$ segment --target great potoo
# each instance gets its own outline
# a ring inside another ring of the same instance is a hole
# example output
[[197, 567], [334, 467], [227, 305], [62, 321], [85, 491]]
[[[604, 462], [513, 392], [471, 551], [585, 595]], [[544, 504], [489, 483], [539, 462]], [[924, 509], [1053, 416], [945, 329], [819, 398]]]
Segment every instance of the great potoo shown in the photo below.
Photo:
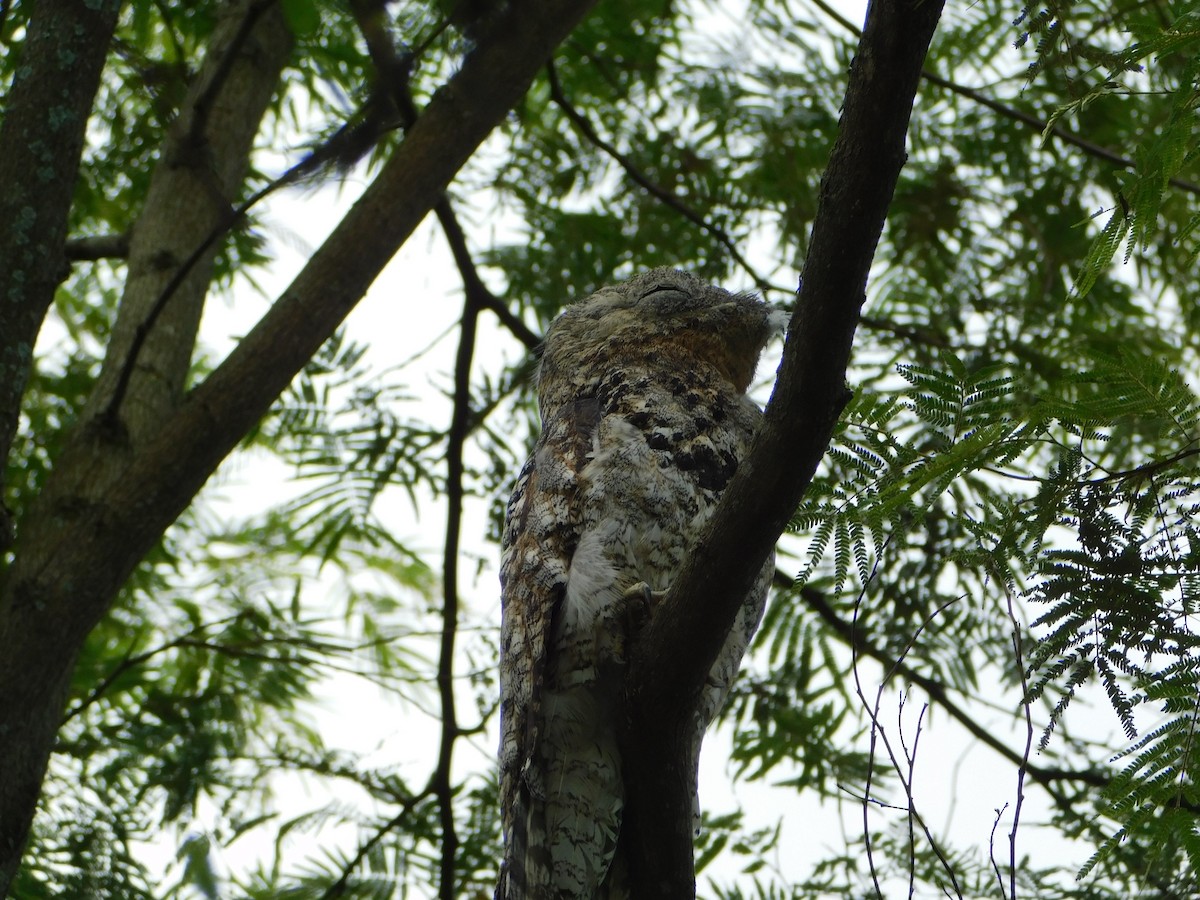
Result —
[[[786, 323], [786, 315], [747, 294], [733, 294], [673, 269], [654, 269], [569, 306], [548, 329], [537, 380], [542, 432], [511, 493], [502, 543], [501, 744], [500, 764], [504, 854], [497, 894], [499, 900], [626, 897], [621, 825], [624, 796], [616, 730], [622, 696], [623, 669], [632, 629], [672, 581], [748, 447], [762, 414], [746, 394], [765, 342]], [[695, 749], [727, 694], [763, 609], [774, 560], [767, 561], [712, 669], [695, 717]]]

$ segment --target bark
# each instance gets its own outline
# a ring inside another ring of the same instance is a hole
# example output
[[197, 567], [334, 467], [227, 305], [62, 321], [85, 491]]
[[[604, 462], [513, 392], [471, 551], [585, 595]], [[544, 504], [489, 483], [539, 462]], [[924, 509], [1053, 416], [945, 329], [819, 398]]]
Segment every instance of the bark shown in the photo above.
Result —
[[[68, 272], [65, 251], [68, 218], [90, 112], [121, 4], [118, 0], [84, 4], [76, 0], [41, 0], [33, 10], [22, 52], [22, 59], [4, 103], [3, 123], [0, 127], [0, 278], [4, 278], [0, 307], [0, 460], [7, 459], [17, 427], [21, 399], [31, 371], [34, 344], [57, 287]], [[12, 526], [3, 503], [3, 470], [0, 466], [0, 554], [12, 540]], [[5, 839], [0, 831], [0, 854]]]
[[[290, 54], [292, 39], [279, 5], [269, 0], [252, 0], [227, 6], [210, 39], [204, 64], [190, 89], [178, 119], [170, 127], [140, 215], [129, 239], [127, 274], [122, 298], [102, 371], [83, 418], [114, 414], [133, 447], [143, 444], [180, 400], [193, 356], [196, 334], [220, 241], [216, 242], [194, 263], [179, 287], [168, 289], [179, 268], [213, 231], [227, 228], [248, 167], [250, 150]], [[136, 342], [136, 359], [128, 358]]]
[[691, 827], [690, 712], [744, 597], [811, 480], [849, 395], [845, 380], [850, 351], [864, 296], [867, 277], [905, 154], [905, 136], [924, 58], [941, 12], [941, 0], [873, 0], [848, 83], [839, 131], [822, 184], [811, 244], [774, 394], [753, 447], [729, 486], [713, 519], [636, 645], [626, 679], [627, 723], [621, 740], [627, 802], [622, 826], [630, 840], [634, 898], [690, 898], [696, 896]]
[[[146, 368], [146, 383], [162, 379], [168, 390], [135, 390], [132, 370], [120, 416], [106, 415], [107, 406], [98, 395], [82, 445], [105, 446], [108, 465], [99, 490], [65, 472], [62, 483], [76, 486], [40, 502], [19, 534], [14, 561], [0, 588], [0, 697], [0, 757], [6, 764], [0, 783], [0, 893], [5, 889], [16, 869], [62, 709], [73, 663], [84, 637], [107, 610], [124, 580], [232, 449], [351, 310], [393, 254], [437, 202], [456, 172], [521, 96], [550, 55], [593, 4], [576, 0], [513, 0], [489, 26], [486, 37], [434, 97], [378, 177], [258, 325], [202, 384], [172, 410], [174, 359]], [[158, 425], [137, 409], [144, 400], [157, 412]], [[146, 360], [157, 359], [146, 336]]]
[[[12, 649], [0, 659], [0, 723], [0, 756], [6, 763], [0, 784], [0, 889], [12, 879], [24, 843], [79, 647], [119, 585], [90, 585], [92, 569], [55, 569], [47, 558], [55, 544], [70, 536], [79, 511], [103, 505], [105, 491], [180, 400], [213, 261], [212, 252], [195, 266], [191, 276], [166, 299], [162, 290], [178, 265], [215, 227], [222, 227], [247, 167], [252, 142], [290, 52], [291, 38], [279, 9], [259, 1], [231, 5], [214, 30], [205, 62], [190, 90], [181, 115], [169, 132], [131, 239], [126, 284], [105, 363], [94, 394], [43, 491], [21, 520], [13, 563], [0, 598], [0, 646]], [[159, 299], [165, 300], [155, 328], [147, 332], [136, 366], [126, 360], [135, 335]], [[123, 402], [109, 419], [107, 406], [124, 371], [130, 374]], [[33, 588], [35, 581], [52, 588]]]

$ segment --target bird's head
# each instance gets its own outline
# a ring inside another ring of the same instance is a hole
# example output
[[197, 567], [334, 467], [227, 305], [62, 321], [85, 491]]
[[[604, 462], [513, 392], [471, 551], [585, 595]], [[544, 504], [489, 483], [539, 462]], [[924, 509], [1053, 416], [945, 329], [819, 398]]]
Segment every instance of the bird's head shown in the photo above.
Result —
[[752, 379], [761, 352], [771, 335], [787, 325], [787, 314], [748, 293], [733, 293], [706, 283], [692, 274], [668, 268], [656, 268], [625, 282], [602, 288], [589, 297], [568, 307], [552, 324], [546, 335], [541, 377], [568, 378], [581, 382], [600, 378], [613, 367], [635, 365], [663, 371], [705, 364], [715, 368], [739, 392], [745, 392]]

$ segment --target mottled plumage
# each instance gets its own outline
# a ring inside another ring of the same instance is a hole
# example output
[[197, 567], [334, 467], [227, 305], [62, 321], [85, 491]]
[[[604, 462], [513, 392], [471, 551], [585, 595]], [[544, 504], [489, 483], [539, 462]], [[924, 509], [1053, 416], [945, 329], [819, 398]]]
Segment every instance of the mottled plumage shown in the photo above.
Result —
[[[501, 797], [505, 850], [497, 896], [501, 900], [626, 897], [620, 832], [623, 791], [615, 730], [627, 640], [653, 591], [666, 591], [748, 446], [761, 414], [745, 394], [765, 342], [785, 321], [784, 315], [749, 295], [735, 295], [672, 269], [657, 269], [599, 292], [567, 309], [549, 328], [537, 383], [543, 431], [512, 492], [503, 539], [501, 679]], [[711, 675], [697, 716], [696, 743], [724, 699], [762, 612], [773, 563], [769, 560], [743, 607]]]

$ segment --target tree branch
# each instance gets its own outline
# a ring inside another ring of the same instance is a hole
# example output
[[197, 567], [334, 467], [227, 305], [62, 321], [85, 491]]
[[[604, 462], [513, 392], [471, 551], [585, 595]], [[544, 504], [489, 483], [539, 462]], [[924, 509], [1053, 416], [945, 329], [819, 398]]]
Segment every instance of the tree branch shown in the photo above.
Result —
[[951, 348], [951, 342], [946, 336], [933, 329], [915, 325], [898, 323], [884, 318], [863, 315], [860, 321], [861, 327], [874, 331], [883, 332], [913, 343], [942, 348]]
[[356, 769], [350, 762], [341, 762], [343, 755], [341, 751], [325, 751], [320, 757], [312, 758], [304, 756], [298, 751], [287, 749], [276, 749], [270, 756], [245, 755], [237, 757], [252, 763], [261, 770], [286, 766], [296, 770], [315, 774], [324, 778], [344, 780], [359, 787], [373, 798], [382, 802], [409, 807], [431, 795], [427, 788], [414, 796], [397, 776], [386, 774], [380, 776], [369, 770]]
[[102, 259], [123, 259], [128, 256], [129, 244], [129, 233], [125, 232], [119, 234], [86, 236], [69, 239], [64, 248], [66, 259], [70, 262], [96, 261]]
[[[1052, 135], [1067, 144], [1077, 147], [1089, 155], [1125, 169], [1136, 170], [1136, 162], [1108, 148], [1090, 141], [1056, 125], [1048, 129], [1048, 122], [989, 97], [975, 89], [958, 84], [923, 69], [922, 78], [930, 83], [971, 100], [1009, 119], [1026, 125], [1040, 134]], [[813, 4], [842, 27], [858, 37], [862, 31], [822, 0], [810, 0]], [[1170, 185], [1189, 193], [1200, 195], [1200, 185], [1185, 180], [1172, 177], [1167, 181]]]
[[[465, 470], [464, 448], [472, 423], [470, 376], [477, 335], [478, 314], [485, 306], [495, 309], [505, 308], [484, 284], [471, 256], [464, 233], [444, 192], [434, 208], [463, 281], [465, 298], [455, 365], [452, 416], [447, 435], [446, 526], [442, 561], [443, 583], [442, 629], [436, 678], [441, 712], [437, 762], [428, 787], [437, 800], [440, 830], [439, 889], [440, 900], [454, 900], [456, 893], [456, 865], [459, 843], [454, 814], [454, 789], [452, 767], [454, 744], [462, 734], [457, 719], [454, 685], [454, 664], [459, 611], [458, 574]], [[416, 125], [420, 117], [410, 92], [410, 60], [398, 54], [387, 28], [383, 5], [373, 0], [351, 0], [351, 9], [369, 50], [381, 84], [406, 133]], [[350, 866], [335, 887], [344, 887]], [[357, 865], [363, 856], [361, 852], [350, 865]], [[330, 890], [325, 896], [332, 897], [341, 895]]]
[[[922, 72], [922, 78], [930, 83], [969, 99], [1010, 119], [1026, 125], [1039, 134], [1051, 135], [1065, 143], [1078, 148], [1088, 155], [1110, 163], [1118, 168], [1133, 170], [1137, 169], [1137, 163], [1132, 159], [1056, 125], [1049, 127], [1046, 121], [988, 97], [975, 89], [955, 83], [930, 72]], [[1200, 185], [1183, 179], [1172, 177], [1166, 182], [1170, 185], [1193, 195], [1200, 195]]]
[[[481, 279], [469, 251], [465, 235], [444, 192], [434, 207], [463, 281], [465, 297], [455, 364], [452, 416], [447, 433], [446, 524], [442, 562], [443, 584], [442, 628], [436, 677], [441, 713], [437, 763], [428, 787], [437, 800], [440, 830], [439, 889], [440, 900], [454, 900], [456, 893], [456, 861], [460, 844], [454, 814], [454, 789], [452, 770], [454, 745], [462, 733], [458, 724], [454, 688], [454, 663], [459, 614], [458, 573], [465, 478], [464, 449], [472, 423], [470, 377], [477, 336], [478, 313], [486, 306], [503, 307]], [[351, 9], [375, 65], [380, 82], [407, 135], [420, 119], [410, 89], [410, 60], [398, 54], [387, 28], [383, 5], [375, 0], [351, 0]]]
[[274, 0], [244, 0], [226, 8], [176, 122], [170, 127], [130, 244], [125, 288], [102, 372], [83, 418], [101, 417], [111, 433], [123, 434], [135, 445], [145, 440], [181, 400], [219, 240], [242, 213], [231, 206], [243, 180], [255, 132], [278, 86], [280, 73], [291, 50], [291, 34]]
[[[854, 624], [839, 616], [824, 593], [806, 585], [798, 591], [800, 598], [833, 632], [836, 637], [858, 654], [876, 660], [888, 673], [901, 676], [908, 682], [921, 688], [933, 702], [939, 706], [974, 738], [1015, 766], [1024, 768], [1025, 775], [1044, 789], [1058, 807], [1065, 813], [1071, 813], [1071, 799], [1058, 788], [1062, 783], [1083, 785], [1103, 791], [1111, 785], [1112, 775], [1099, 769], [1072, 769], [1039, 765], [1029, 762], [1025, 754], [1013, 750], [994, 733], [978, 723], [967, 711], [951, 698], [943, 684], [923, 674], [902, 660], [895, 658], [866, 641], [861, 632], [856, 630]], [[774, 584], [777, 590], [786, 591], [794, 587], [791, 577], [777, 570]], [[1183, 806], [1193, 812], [1200, 812], [1196, 804]]]
[[[441, 831], [441, 850], [439, 896], [443, 900], [455, 900], [455, 864], [458, 848], [453, 806], [454, 796], [451, 767], [453, 746], [460, 734], [456, 714], [453, 679], [453, 668], [458, 620], [458, 571], [465, 470], [464, 450], [471, 419], [470, 375], [476, 340], [478, 315], [482, 305], [481, 296], [490, 296], [467, 257], [459, 266], [464, 278], [465, 299], [454, 373], [453, 412], [447, 438], [447, 480], [446, 489], [447, 521], [443, 558], [443, 630], [440, 644], [437, 682], [442, 710], [438, 762], [433, 779], [433, 787], [438, 800]], [[438, 206], [446, 203], [444, 196]]]
[[465, 234], [448, 198], [444, 196], [438, 203], [434, 210], [465, 284], [473, 286], [480, 308], [490, 310], [512, 335], [530, 351], [540, 345], [542, 338], [531, 329], [494, 294], [483, 283], [467, 246]]
[[[382, 89], [386, 91], [405, 131], [415, 123], [419, 114], [411, 94], [410, 85], [412, 57], [398, 52], [386, 25], [383, 5], [376, 0], [351, 0], [351, 9], [377, 71]], [[468, 248], [465, 233], [447, 196], [443, 195], [434, 209], [466, 287], [474, 291], [481, 306], [492, 311], [506, 328], [530, 350], [539, 345], [542, 339], [486, 287], [479, 275]]]
[[758, 274], [741, 253], [733, 240], [724, 230], [713, 224], [683, 200], [645, 175], [633, 162], [613, 145], [602, 138], [587, 118], [572, 105], [563, 91], [554, 66], [550, 64], [546, 67], [551, 98], [560, 108], [584, 138], [616, 162], [633, 182], [657, 199], [709, 234], [726, 249], [730, 256], [752, 279], [757, 287], [764, 292], [778, 289]]
[[417, 795], [402, 804], [399, 812], [380, 826], [371, 837], [361, 844], [353, 857], [346, 862], [339, 877], [319, 896], [318, 900], [335, 900], [345, 895], [350, 886], [351, 875], [362, 863], [376, 846], [389, 834], [401, 826], [410, 815], [413, 809], [424, 795]]
[[727, 489], [718, 508], [635, 647], [625, 684], [627, 721], [621, 737], [627, 803], [622, 827], [631, 851], [630, 874], [635, 897], [692, 898], [695, 890], [691, 830], [692, 776], [687, 751], [693, 712], [708, 672], [752, 584], [816, 470], [848, 394], [844, 380], [869, 270], [904, 157], [906, 132], [924, 58], [942, 9], [936, 0], [873, 0], [847, 88], [840, 128], [822, 184], [812, 240], [774, 394], [754, 444]]
[[379, 175], [274, 305], [228, 356], [154, 432], [151, 438], [132, 452], [107, 489], [80, 502], [45, 510], [46, 526], [37, 542], [19, 538], [15, 562], [0, 587], [0, 684], [21, 686], [21, 690], [0, 696], [0, 720], [10, 724], [0, 732], [0, 759], [5, 759], [6, 775], [0, 784], [0, 890], [14, 874], [68, 690], [72, 665], [83, 639], [108, 608], [121, 584], [226, 456], [349, 313], [390, 258], [434, 206], [457, 171], [518, 100], [559, 43], [585, 15], [592, 4], [578, 0], [511, 0], [489, 29], [488, 34], [435, 95]]
[[[823, 592], [810, 587], [803, 587], [799, 592], [801, 599], [834, 633], [848, 647], [855, 648], [860, 655], [874, 659], [882, 665], [886, 671], [902, 676], [906, 681], [921, 688], [933, 702], [943, 709], [973, 737], [1015, 766], [1023, 765], [1023, 756], [1004, 743], [996, 734], [980, 724], [951, 697], [943, 684], [923, 674], [902, 660], [894, 658], [867, 641], [860, 632], [856, 632], [853, 624], [838, 615]], [[1106, 786], [1110, 781], [1103, 773], [1095, 770], [1070, 770], [1039, 766], [1025, 762], [1026, 772], [1032, 780], [1046, 786], [1062, 781], [1071, 781], [1098, 787]], [[777, 586], [791, 587], [791, 579], [786, 577], [777, 580]]]
[[175, 638], [135, 655], [129, 653], [102, 678], [88, 694], [65, 713], [62, 718], [62, 724], [65, 724], [96, 702], [122, 675], [161, 654], [178, 647], [185, 642], [206, 631], [234, 621], [242, 614], [238, 613], [212, 622], [202, 622]]
[[[382, 135], [396, 127], [395, 110], [378, 101], [388, 93], [376, 89], [363, 109], [356, 112], [340, 129], [285, 172], [236, 206], [224, 210], [205, 235], [195, 235], [186, 255], [180, 247], [181, 260], [135, 327], [103, 414], [114, 422], [138, 365], [142, 348], [182, 287], [193, 277], [194, 270], [212, 260], [217, 242], [246, 217], [250, 210], [276, 191], [301, 182], [331, 168], [348, 169], [375, 146]], [[235, 31], [224, 44], [223, 53], [214, 56], [212, 71], [200, 73], [194, 99], [186, 108], [186, 122], [169, 157], [181, 156], [180, 147], [209, 145], [213, 137], [205, 134], [217, 96], [233, 73], [237, 54], [245, 48], [259, 19], [277, 0], [257, 0], [247, 5]], [[390, 55], [387, 66], [378, 54], [383, 7], [377, 0], [355, 0], [351, 7], [366, 39], [384, 84], [403, 85], [405, 95], [413, 56]], [[225, 125], [214, 130], [219, 135], [231, 130]], [[416, 118], [414, 109], [408, 121]]]
[[198, 145], [207, 141], [211, 114], [217, 100], [230, 78], [260, 18], [278, 0], [252, 0], [240, 15], [238, 26], [214, 60], [216, 64], [202, 73], [198, 90], [186, 109], [191, 119], [187, 124], [185, 142]]
[[[118, 0], [82, 4], [75, 0], [45, 0], [33, 7], [21, 59], [4, 102], [4, 114], [0, 130], [0, 278], [4, 286], [0, 308], [0, 555], [9, 547], [13, 531], [3, 501], [3, 474], [18, 424], [21, 402], [31, 370], [34, 344], [56, 289], [68, 271], [64, 251], [68, 219], [89, 116], [121, 5]], [[4, 833], [0, 827], [0, 860], [4, 854]], [[5, 883], [0, 861], [0, 887]]]

